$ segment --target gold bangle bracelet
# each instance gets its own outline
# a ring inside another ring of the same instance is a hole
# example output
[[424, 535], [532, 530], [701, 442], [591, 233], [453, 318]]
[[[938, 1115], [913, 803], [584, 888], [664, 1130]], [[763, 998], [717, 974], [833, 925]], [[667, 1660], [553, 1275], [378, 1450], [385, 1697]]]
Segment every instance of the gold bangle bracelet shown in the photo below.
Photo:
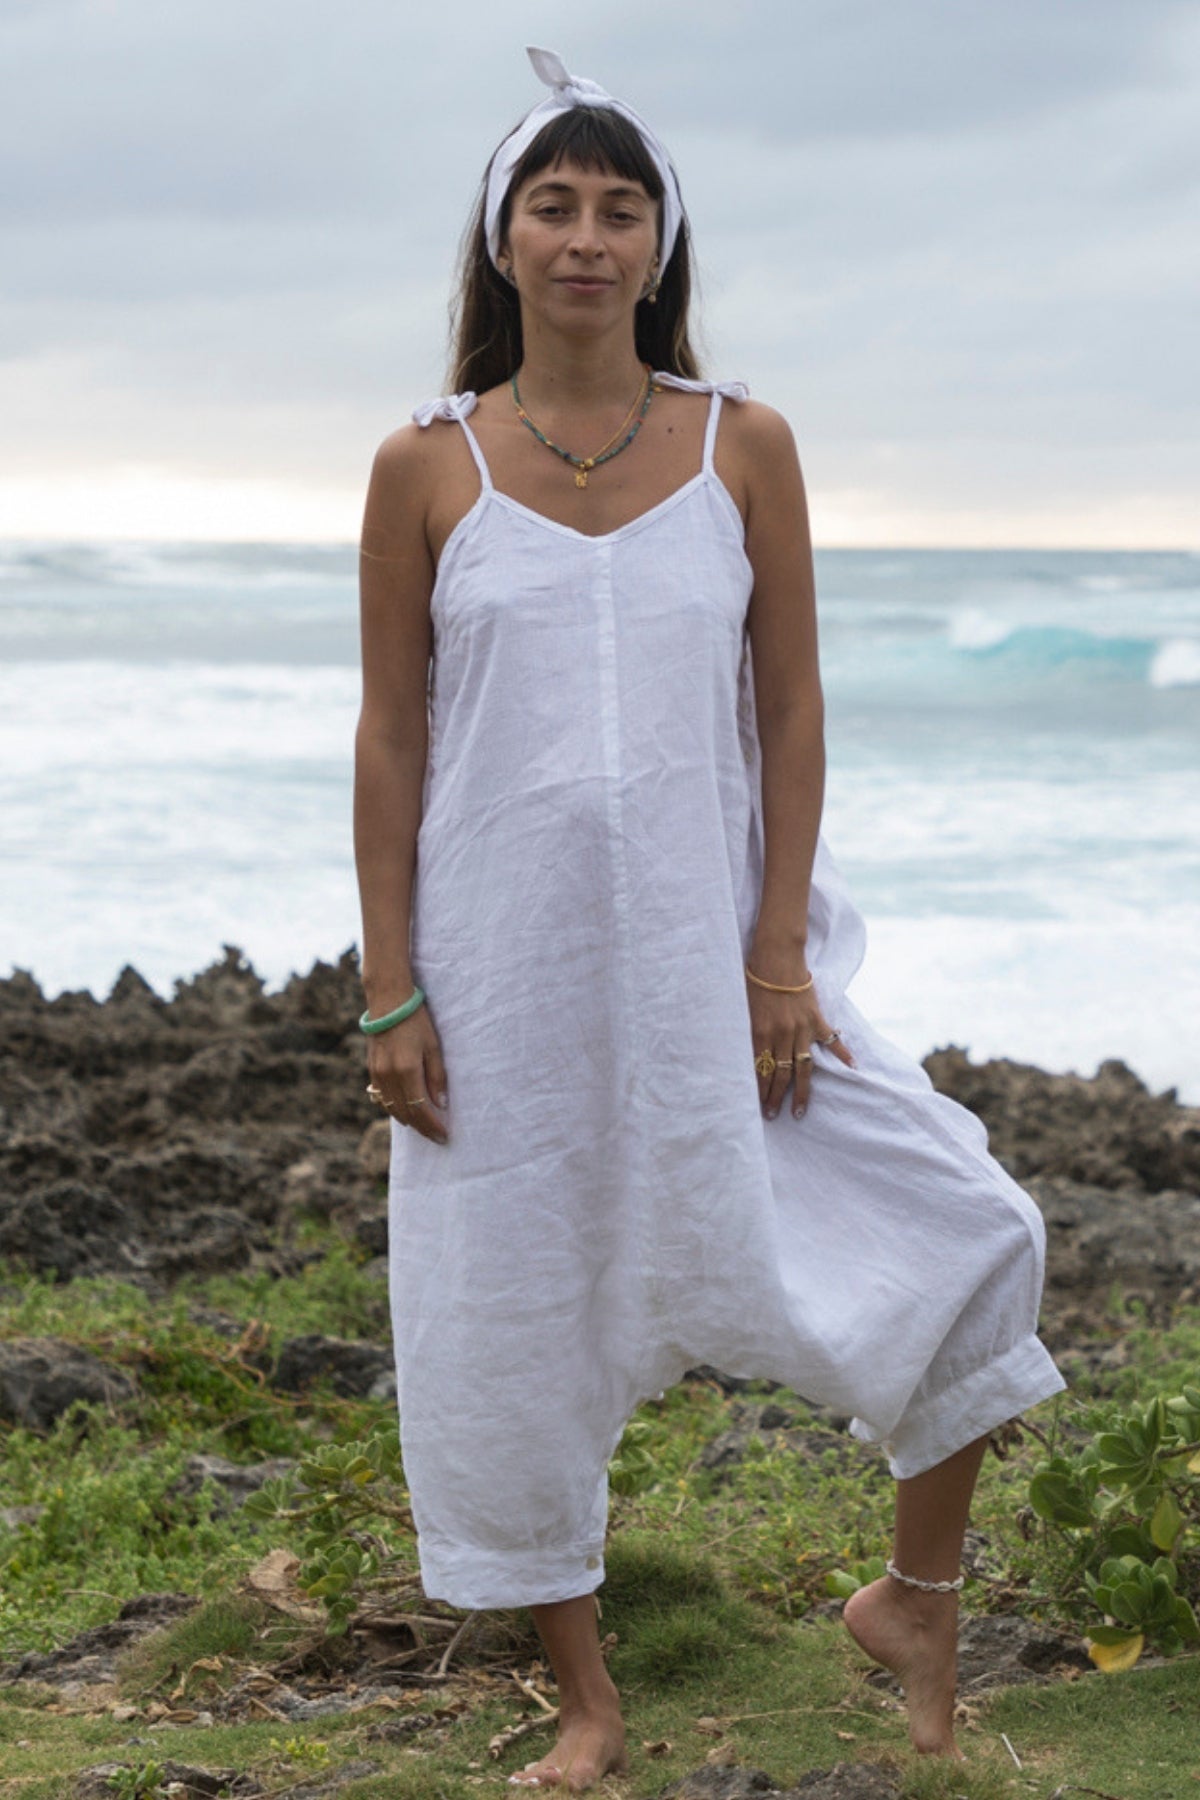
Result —
[[813, 986], [814, 977], [810, 974], [806, 982], [798, 987], [788, 987], [770, 983], [765, 981], [753, 974], [746, 964], [745, 971], [748, 978], [758, 986], [773, 991], [791, 993], [803, 993]]

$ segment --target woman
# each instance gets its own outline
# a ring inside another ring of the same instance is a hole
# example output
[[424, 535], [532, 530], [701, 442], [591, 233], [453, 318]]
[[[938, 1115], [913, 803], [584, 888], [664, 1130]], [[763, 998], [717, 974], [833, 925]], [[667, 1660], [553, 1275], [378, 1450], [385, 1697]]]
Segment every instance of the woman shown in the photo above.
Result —
[[852, 1414], [855, 1435], [883, 1444], [898, 1484], [893, 1564], [845, 1607], [854, 1639], [904, 1682], [913, 1743], [952, 1756], [957, 1574], [969, 1500], [988, 1431], [1064, 1385], [1036, 1333], [1045, 1237], [1037, 1208], [987, 1152], [985, 1128], [867, 1023], [844, 992], [865, 951], [864, 928], [819, 832], [825, 765], [813, 579], [802, 473], [787, 422], [738, 383], [700, 382], [688, 335], [689, 241], [674, 168], [638, 115], [543, 51], [528, 52], [551, 93], [495, 152], [466, 244], [453, 394], [425, 404], [376, 454], [361, 541], [364, 702], [357, 743], [356, 844], [363, 908], [370, 1094], [392, 1114], [391, 1283], [402, 1442], [427, 1593], [466, 1608], [531, 1606], [559, 1684], [559, 1740], [512, 1782], [580, 1791], [626, 1763], [619, 1700], [600, 1655], [593, 1592], [602, 1582], [607, 1463], [634, 1408], [702, 1361], [736, 1375], [770, 1377]]

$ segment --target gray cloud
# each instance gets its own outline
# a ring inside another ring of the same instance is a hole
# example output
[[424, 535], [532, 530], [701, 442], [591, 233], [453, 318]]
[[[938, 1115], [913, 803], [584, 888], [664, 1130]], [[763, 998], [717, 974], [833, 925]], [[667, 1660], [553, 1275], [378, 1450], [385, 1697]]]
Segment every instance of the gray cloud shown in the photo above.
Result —
[[476, 0], [432, 10], [357, 0], [351, 6], [144, 0], [12, 0], [0, 6], [0, 474], [95, 468], [128, 459], [186, 473], [255, 476], [354, 490], [378, 438], [442, 383], [447, 298], [455, 253], [488, 153], [540, 93], [520, 45], [544, 41], [654, 120], [679, 164], [700, 266], [704, 326], [717, 373], [740, 373], [791, 417], [811, 466], [870, 510], [873, 487], [896, 508], [1032, 515], [1060, 493], [1071, 510], [1120, 507], [1124, 491], [1151, 493], [1186, 522], [1200, 473], [1194, 316], [1200, 280], [1200, 10], [1173, 0], [1012, 0], [1003, 8], [967, 0], [761, 0], [761, 4], [615, 5], [585, 16], [542, 1], [523, 9], [519, 27]]

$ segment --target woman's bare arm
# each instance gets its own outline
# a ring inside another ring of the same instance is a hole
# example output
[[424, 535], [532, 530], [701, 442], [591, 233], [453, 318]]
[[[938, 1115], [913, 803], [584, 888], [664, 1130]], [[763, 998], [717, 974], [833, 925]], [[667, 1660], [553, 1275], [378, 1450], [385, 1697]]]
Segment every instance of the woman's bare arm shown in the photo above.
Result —
[[739, 435], [747, 498], [746, 549], [754, 571], [754, 588], [748, 612], [762, 768], [765, 862], [762, 894], [750, 966], [765, 979], [787, 984], [804, 980], [809, 891], [824, 798], [825, 768], [823, 691], [820, 683], [814, 574], [805, 489], [794, 438], [786, 419], [769, 407], [747, 401]]
[[425, 532], [426, 457], [416, 424], [403, 426], [382, 443], [374, 459], [362, 525], [360, 578], [363, 697], [355, 744], [354, 835], [363, 924], [362, 980], [369, 1009], [376, 1017], [409, 999], [414, 983], [409, 944], [412, 893], [427, 751], [427, 685], [432, 638], [429, 603], [435, 572]]
[[825, 795], [824, 706], [819, 673], [815, 588], [805, 489], [792, 433], [785, 420], [771, 409], [757, 404], [739, 424], [746, 503], [746, 548], [755, 576], [748, 614], [762, 765], [764, 873], [759, 912], [749, 952], [749, 967], [761, 980], [801, 991], [773, 992], [746, 981], [752, 1044], [756, 1062], [767, 1050], [775, 1060], [770, 1073], [758, 1072], [760, 1099], [768, 1119], [775, 1117], [792, 1087], [792, 1112], [798, 1118], [809, 1106], [816, 1045], [850, 1067], [854, 1062], [851, 1049], [833, 1031], [807, 969], [807, 923], [812, 873]]

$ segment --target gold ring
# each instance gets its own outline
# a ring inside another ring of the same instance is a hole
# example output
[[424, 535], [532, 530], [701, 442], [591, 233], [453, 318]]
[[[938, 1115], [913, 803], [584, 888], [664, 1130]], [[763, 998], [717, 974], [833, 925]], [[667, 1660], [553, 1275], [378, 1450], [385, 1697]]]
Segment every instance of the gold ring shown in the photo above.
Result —
[[764, 1049], [755, 1060], [755, 1068], [758, 1074], [769, 1079], [773, 1074], [777, 1065], [776, 1060], [770, 1049]]
[[381, 1104], [385, 1104], [385, 1099], [381, 1089], [375, 1083], [369, 1083], [366, 1088], [366, 1094], [374, 1103]]
[[805, 1062], [812, 1062], [813, 1060], [812, 1052], [806, 1051], [799, 1054], [796, 1061]]

